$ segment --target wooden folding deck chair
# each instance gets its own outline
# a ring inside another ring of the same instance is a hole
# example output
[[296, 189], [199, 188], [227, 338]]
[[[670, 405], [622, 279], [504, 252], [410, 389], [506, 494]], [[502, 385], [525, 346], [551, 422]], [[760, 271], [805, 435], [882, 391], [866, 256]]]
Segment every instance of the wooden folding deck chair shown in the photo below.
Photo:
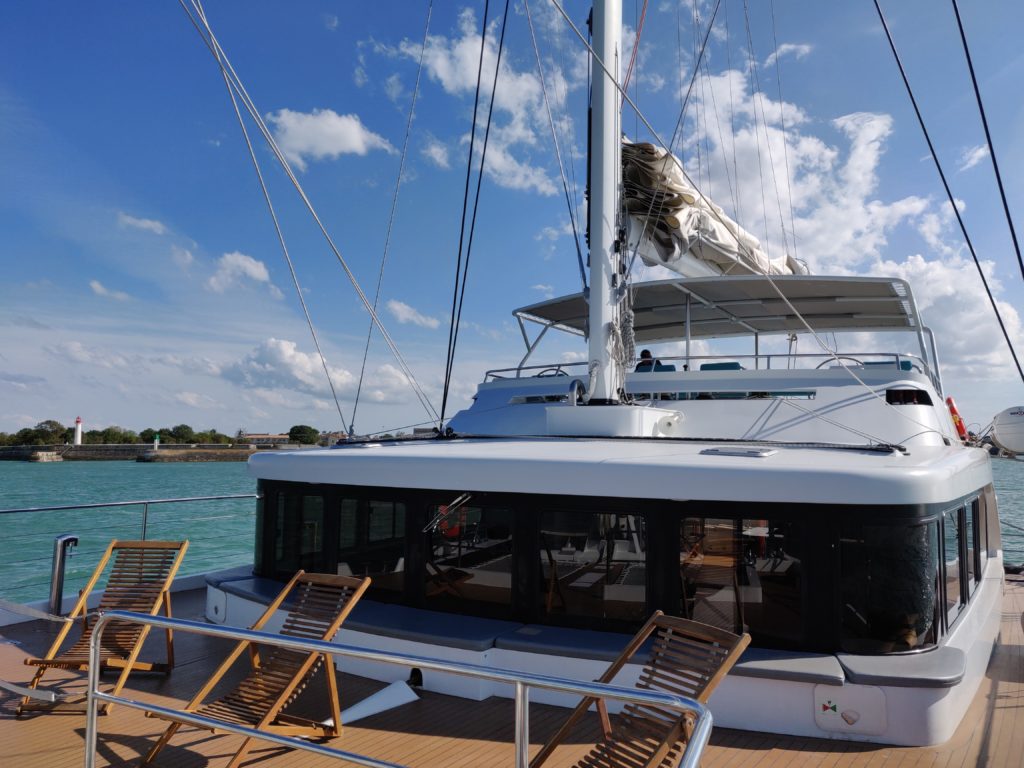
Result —
[[[694, 621], [665, 615], [657, 610], [597, 682], [609, 683], [654, 633], [655, 639], [651, 654], [640, 675], [637, 688], [691, 697], [704, 704], [750, 642], [749, 634], [738, 635]], [[604, 738], [583, 758], [576, 763], [577, 768], [612, 766], [632, 766], [636, 768], [669, 768], [677, 765], [691, 735], [694, 722], [693, 714], [655, 707], [627, 704], [614, 721], [610, 719], [603, 700], [589, 697], [583, 699], [560, 729], [531, 761], [530, 768], [542, 765], [568, 735], [592, 704], [597, 703]]]
[[[25, 664], [38, 667], [28, 687], [35, 689], [46, 671], [51, 668], [87, 670], [89, 662], [89, 649], [92, 631], [87, 614], [87, 600], [113, 556], [109, 579], [99, 602], [98, 612], [121, 610], [156, 615], [163, 609], [167, 616], [171, 616], [170, 587], [188, 548], [188, 541], [130, 541], [114, 540], [108, 546], [95, 571], [88, 581], [68, 618], [44, 658], [26, 658]], [[142, 662], [137, 659], [151, 627], [145, 625], [111, 622], [103, 632], [100, 658], [104, 669], [122, 669], [121, 673], [112, 691], [115, 696], [124, 685], [131, 671], [154, 671], [169, 674], [174, 664], [172, 631], [166, 630], [166, 663]], [[82, 633], [75, 643], [61, 654], [60, 650], [76, 618], [80, 618], [83, 624]], [[23, 711], [42, 708], [27, 695], [15, 711], [19, 716]]]
[[[332, 655], [295, 651], [271, 646], [262, 657], [258, 649], [249, 641], [241, 641], [184, 709], [219, 721], [237, 724], [283, 735], [329, 738], [337, 736], [341, 729], [341, 718]], [[259, 631], [286, 601], [287, 615], [279, 634], [291, 637], [331, 641], [347, 616], [370, 584], [371, 579], [329, 574], [306, 573], [300, 569], [251, 628]], [[331, 719], [319, 722], [286, 714], [285, 710], [294, 702], [322, 667], [330, 697]], [[250, 651], [252, 670], [231, 692], [207, 703], [203, 701], [246, 649]], [[150, 763], [184, 723], [174, 720], [142, 761], [143, 765]], [[246, 737], [229, 764], [229, 768], [237, 767], [249, 752], [251, 739]], [[164, 717], [148, 711], [147, 716]]]

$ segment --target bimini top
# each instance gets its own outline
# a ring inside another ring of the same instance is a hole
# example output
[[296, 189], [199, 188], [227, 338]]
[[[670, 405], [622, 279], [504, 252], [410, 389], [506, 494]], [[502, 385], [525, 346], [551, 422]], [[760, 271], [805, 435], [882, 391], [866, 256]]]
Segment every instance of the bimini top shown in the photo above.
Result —
[[[695, 339], [757, 334], [799, 333], [808, 331], [804, 321], [816, 332], [920, 330], [922, 326], [910, 288], [904, 280], [894, 278], [777, 276], [751, 275], [669, 279], [636, 284], [631, 288], [636, 342], [655, 342], [681, 339], [686, 333], [687, 295], [690, 299], [690, 337]], [[582, 292], [528, 306], [514, 311], [516, 317], [580, 335], [585, 335], [587, 304]]]

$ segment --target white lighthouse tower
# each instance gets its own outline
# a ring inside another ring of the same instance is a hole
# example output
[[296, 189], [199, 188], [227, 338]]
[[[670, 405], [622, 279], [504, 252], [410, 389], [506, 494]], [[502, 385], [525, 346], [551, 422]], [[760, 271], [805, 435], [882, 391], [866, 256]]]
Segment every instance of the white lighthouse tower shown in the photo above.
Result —
[[75, 426], [73, 444], [76, 445], [82, 445], [82, 420], [80, 416], [77, 416], [75, 422]]

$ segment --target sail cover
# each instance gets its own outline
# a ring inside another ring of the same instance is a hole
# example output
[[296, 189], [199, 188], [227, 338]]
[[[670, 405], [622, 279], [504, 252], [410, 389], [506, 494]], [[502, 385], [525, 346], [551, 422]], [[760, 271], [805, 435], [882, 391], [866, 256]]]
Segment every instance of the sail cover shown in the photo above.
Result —
[[662, 266], [689, 277], [718, 275], [769, 274], [773, 275], [806, 274], [806, 267], [789, 255], [769, 259], [757, 239], [724, 213], [722, 209], [703, 196], [687, 182], [678, 160], [666, 151], [649, 143], [632, 143], [624, 139], [622, 153], [624, 204], [627, 210], [629, 249], [637, 252], [647, 266]]

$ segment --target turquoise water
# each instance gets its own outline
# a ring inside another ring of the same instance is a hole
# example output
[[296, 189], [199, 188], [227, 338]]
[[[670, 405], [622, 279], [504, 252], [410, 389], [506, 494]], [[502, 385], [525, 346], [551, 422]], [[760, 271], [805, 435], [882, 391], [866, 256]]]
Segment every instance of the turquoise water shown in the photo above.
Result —
[[[44, 464], [21, 462], [0, 462], [0, 509], [80, 503], [255, 493], [255, 480], [248, 476], [245, 463], [197, 463], [75, 462]], [[0, 597], [22, 603], [47, 597], [54, 536], [65, 532], [80, 536], [81, 542], [67, 570], [65, 595], [74, 594], [90, 575], [100, 554], [112, 538], [138, 538], [141, 534], [142, 508], [123, 507], [110, 509], [28, 513], [0, 516]], [[253, 553], [255, 500], [247, 499], [149, 506], [147, 539], [190, 539], [190, 549], [181, 573], [188, 574], [249, 563]], [[1006, 563], [1024, 563], [1024, 462], [998, 458], [992, 462], [1001, 515]]]
[[[256, 482], [247, 473], [245, 462], [166, 463], [96, 462], [37, 463], [0, 461], [0, 509], [136, 500], [255, 493]], [[133, 539], [141, 538], [142, 507], [24, 513], [0, 516], [0, 598], [21, 602], [47, 598], [54, 536], [64, 533], [80, 536], [80, 543], [66, 570], [65, 595], [75, 594], [92, 572], [100, 555], [112, 538]], [[188, 538], [191, 545], [180, 573], [185, 575], [252, 562], [254, 535], [255, 499], [149, 505], [146, 538], [174, 540]]]

